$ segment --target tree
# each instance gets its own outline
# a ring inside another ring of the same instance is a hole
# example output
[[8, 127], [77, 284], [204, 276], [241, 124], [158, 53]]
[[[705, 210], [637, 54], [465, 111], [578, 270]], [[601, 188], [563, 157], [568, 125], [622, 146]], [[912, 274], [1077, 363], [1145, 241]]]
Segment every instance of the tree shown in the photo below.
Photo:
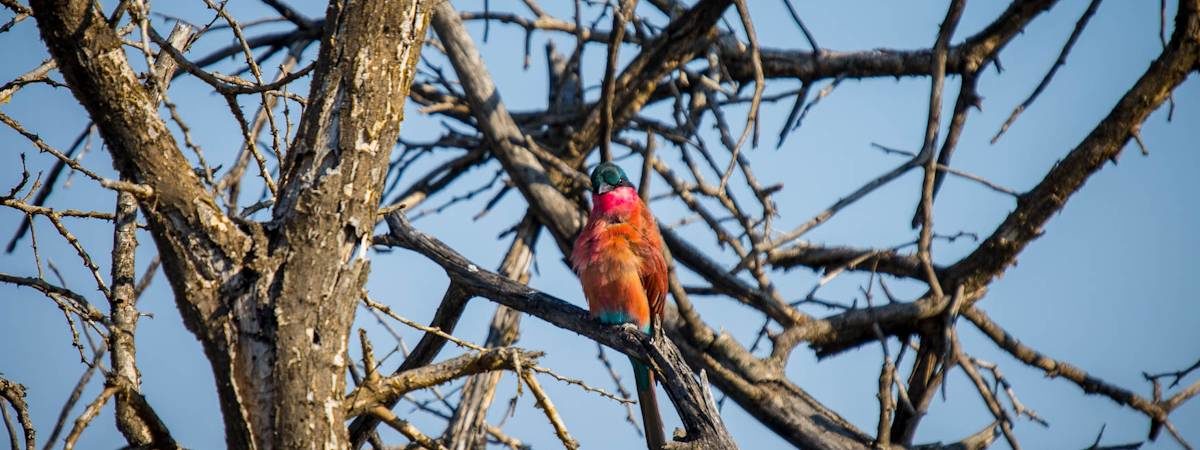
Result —
[[[806, 448], [910, 447], [933, 400], [952, 373], [963, 373], [978, 392], [992, 418], [960, 441], [932, 448], [984, 448], [1000, 436], [1017, 449], [1016, 420], [1045, 421], [1021, 402], [997, 364], [973, 356], [958, 337], [964, 321], [1022, 364], [1116, 402], [1144, 416], [1153, 440], [1162, 428], [1187, 447], [1170, 414], [1200, 391], [1200, 382], [1177, 386], [1196, 367], [1146, 377], [1155, 390], [1149, 398], [1020, 342], [980, 307], [988, 290], [1092, 175], [1118, 156], [1150, 117], [1200, 65], [1200, 1], [1180, 0], [1170, 25], [1163, 5], [1162, 49], [1101, 120], [1027, 191], [1019, 192], [950, 166], [967, 121], [982, 102], [979, 83], [1026, 26], [1057, 6], [1050, 0], [1015, 0], [972, 35], [959, 27], [967, 2], [951, 1], [928, 49], [837, 52], [821, 47], [790, 2], [782, 2], [806, 39], [794, 49], [761, 46], [748, 2], [719, 0], [577, 4], [572, 21], [527, 0], [521, 12], [459, 11], [449, 1], [331, 1], [322, 18], [311, 18], [279, 0], [262, 0], [279, 18], [268, 33], [218, 3], [185, 21], [159, 21], [146, 1], [125, 1], [106, 9], [84, 0], [3, 1], [15, 24], [32, 17], [51, 59], [0, 88], [0, 102], [32, 84], [66, 85], [92, 122], [64, 152], [6, 113], [0, 119], [54, 164], [34, 177], [26, 168], [2, 204], [23, 220], [11, 246], [29, 244], [36, 262], [23, 273], [0, 273], [0, 281], [39, 291], [64, 313], [88, 378], [107, 356], [103, 390], [80, 415], [65, 439], [69, 448], [108, 401], [114, 404], [116, 425], [130, 446], [166, 448], [181, 446], [143, 391], [137, 351], [138, 297], [161, 268], [185, 326], [201, 344], [215, 381], [227, 446], [235, 448], [384, 447], [376, 428], [384, 423], [420, 447], [473, 449], [490, 441], [517, 448], [520, 441], [486, 419], [503, 373], [514, 373], [518, 390], [528, 389], [564, 447], [579, 446], [536, 374], [548, 375], [628, 406], [628, 396], [615, 372], [616, 395], [538, 365], [543, 353], [515, 347], [523, 314], [651, 363], [684, 427], [674, 447], [734, 448], [719, 405], [728, 398], [789, 444]], [[775, 200], [783, 185], [757, 178], [751, 169], [767, 104], [792, 98], [777, 146], [845, 79], [919, 77], [930, 82], [921, 145], [913, 150], [877, 146], [904, 161], [802, 222], [775, 228], [786, 205]], [[544, 264], [568, 253], [586, 215], [587, 168], [596, 160], [628, 159], [639, 163], [641, 194], [656, 205], [671, 264], [671, 305], [660, 337], [598, 324], [573, 303], [528, 286], [539, 236], [549, 234], [561, 254], [541, 256]], [[876, 427], [866, 431], [815, 399], [785, 371], [802, 343], [819, 357], [880, 346]], [[911, 243], [895, 247], [827, 245], [798, 240], [860, 200], [910, 173], [919, 176]], [[483, 22], [485, 41], [490, 27], [515, 26], [526, 32], [526, 65], [532, 36], [552, 35], [545, 52], [549, 88], [543, 109], [510, 111], [464, 22]], [[482, 203], [484, 214], [516, 192], [525, 209], [496, 273], [412, 222], [468, 201]], [[1005, 217], [956, 262], [935, 258], [934, 244], [970, 235], [935, 233], [935, 201], [948, 175], [978, 183], [1017, 200]], [[428, 326], [405, 319], [405, 307], [368, 290], [372, 261], [393, 249], [412, 251], [444, 270], [450, 281]], [[209, 163], [184, 119], [188, 109], [170, 98], [172, 80], [198, 80], [224, 101], [241, 134], [240, 150], [224, 164]], [[45, 277], [38, 250], [35, 221], [48, 222], [74, 250], [98, 291], [88, 295]], [[367, 332], [353, 333], [358, 308], [424, 332], [393, 373], [384, 371]], [[50, 197], [68, 168], [116, 195], [114, 211], [67, 209]], [[742, 305], [762, 321], [752, 339], [736, 339], [690, 298], [710, 295]], [[12, 380], [0, 379], [13, 448], [36, 445], [24, 387]], [[411, 393], [427, 390], [449, 407], [443, 432], [420, 428], [394, 406]], [[1047, 74], [996, 133], [994, 143], [1036, 100], [1056, 74], [1099, 6], [1089, 3]], [[66, 216], [93, 219], [114, 236], [108, 272], [64, 222]], [[453, 336], [472, 297], [498, 304], [482, 346]], [[432, 141], [414, 141], [401, 128], [407, 101], [443, 121], [445, 132]], [[432, 208], [419, 208], [480, 167], [498, 167], [490, 181]], [[815, 287], [799, 300], [776, 282], [794, 266], [823, 271]], [[114, 177], [77, 160], [94, 128], [112, 159]], [[853, 280], [860, 292], [832, 302], [816, 293], [839, 276]], [[156, 255], [138, 278], [135, 259], [139, 232], [150, 235]], [[233, 44], [200, 52], [191, 46], [210, 33], [232, 33]], [[586, 71], [585, 52], [604, 52], [603, 74]], [[461, 382], [458, 403], [447, 401], [435, 386]], [[683, 232], [662, 210], [682, 210], [674, 219], [704, 224]], [[460, 356], [438, 359], [448, 341], [468, 349]], [[232, 76], [212, 70], [232, 57], [241, 68]], [[269, 80], [263, 62], [281, 56], [279, 73]], [[893, 293], [896, 285], [921, 287], [913, 299]], [[260, 198], [243, 200], [241, 192], [259, 188]], [[798, 90], [766, 89], [799, 80]], [[475, 199], [504, 180], [490, 200]], [[104, 341], [86, 349], [79, 335]], [[944, 88], [956, 81], [953, 107]], [[56, 444], [64, 419], [45, 442]], [[245, 115], [246, 101], [257, 103], [254, 115]], [[564, 56], [553, 43], [574, 44]]]

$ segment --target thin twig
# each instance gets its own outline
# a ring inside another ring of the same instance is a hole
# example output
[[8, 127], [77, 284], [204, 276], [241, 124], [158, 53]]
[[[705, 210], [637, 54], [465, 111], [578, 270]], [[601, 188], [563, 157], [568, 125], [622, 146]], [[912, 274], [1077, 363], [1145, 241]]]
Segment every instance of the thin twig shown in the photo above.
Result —
[[[990, 143], [995, 144], [1017, 119], [1019, 115], [1033, 103], [1046, 87], [1059, 69], [1065, 64], [1068, 55], [1087, 24], [1098, 8], [1102, 0], [1091, 0], [1084, 12], [1077, 21], [1072, 31], [1054, 63], [1035, 88], [1027, 98], [1013, 110], [997, 132], [992, 138]], [[1165, 48], [1165, 40], [1160, 30], [1160, 38], [1164, 40]]]
[[[459, 346], [477, 351], [486, 351], [486, 348], [446, 333], [438, 328], [426, 326], [399, 315], [386, 305], [378, 302], [364, 295], [363, 302], [369, 307], [377, 310], [407, 326], [438, 336]], [[531, 366], [527, 369], [537, 372], [547, 374], [560, 381], [577, 386], [589, 392], [595, 393], [620, 403], [629, 403], [634, 401], [626, 397], [617, 396], [606, 391], [589, 385], [580, 380], [563, 376], [543, 367], [537, 366]]]
[[95, 372], [99, 369], [99, 365], [107, 351], [107, 345], [102, 340], [101, 343], [94, 352], [91, 362], [86, 367], [67, 399], [60, 410], [58, 417], [52, 430], [44, 444], [43, 450], [49, 450], [53, 449], [58, 440], [58, 438], [65, 425], [70, 413], [74, 408], [80, 398]]
[[618, 0], [620, 4], [615, 9], [613, 14], [612, 29], [608, 46], [606, 65], [602, 83], [601, 106], [601, 142], [601, 161], [606, 162], [612, 161], [611, 141], [613, 134], [613, 101], [615, 96], [616, 72], [619, 52], [625, 33], [625, 23], [630, 16], [636, 13], [637, 0]]
[[382, 406], [378, 406], [371, 409], [371, 413], [405, 436], [411, 441], [419, 445], [423, 448], [434, 450], [446, 450], [445, 447], [420, 431], [408, 421], [400, 419], [387, 408]]
[[69, 450], [73, 449], [82, 433], [91, 422], [100, 412], [104, 405], [111, 397], [117, 393], [118, 388], [114, 386], [106, 386], [92, 403], [90, 403], [75, 421], [74, 425], [65, 440], [64, 446], [64, 450]]
[[752, 145], [756, 147], [758, 143], [759, 129], [758, 115], [765, 86], [765, 77], [763, 71], [761, 53], [755, 28], [747, 5], [745, 0], [733, 0], [750, 44], [750, 54], [755, 86], [744, 129], [731, 150], [731, 159], [720, 180], [718, 190], [724, 191], [733, 172], [739, 158], [740, 152], [747, 138], [753, 134]]
[[529, 371], [522, 371], [521, 377], [536, 399], [538, 407], [542, 409], [554, 429], [556, 434], [565, 447], [570, 450], [574, 450], [579, 448], [579, 443], [570, 434], [549, 397], [540, 386], [537, 381], [535, 376]]
[[103, 187], [110, 189], [130, 192], [142, 198], [148, 198], [153, 194], [153, 190], [148, 186], [122, 181], [107, 179], [84, 167], [76, 161], [44, 142], [38, 135], [28, 131], [16, 121], [0, 111], [0, 121], [7, 125], [30, 141], [42, 152], [49, 153], [69, 167], [95, 180]]

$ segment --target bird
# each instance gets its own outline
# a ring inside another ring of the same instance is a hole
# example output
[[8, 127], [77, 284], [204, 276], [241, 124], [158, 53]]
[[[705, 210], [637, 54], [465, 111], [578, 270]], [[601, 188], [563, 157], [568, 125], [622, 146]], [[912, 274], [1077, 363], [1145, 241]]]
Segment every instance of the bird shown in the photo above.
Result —
[[[667, 263], [662, 248], [662, 239], [654, 217], [622, 169], [612, 162], [601, 162], [591, 173], [592, 207], [586, 224], [574, 244], [571, 255], [571, 265], [579, 278], [592, 316], [607, 325], [632, 324], [645, 334], [652, 335], [663, 314], [667, 288]], [[659, 450], [665, 443], [663, 424], [656, 397], [654, 374], [645, 363], [630, 356], [648, 449]]]

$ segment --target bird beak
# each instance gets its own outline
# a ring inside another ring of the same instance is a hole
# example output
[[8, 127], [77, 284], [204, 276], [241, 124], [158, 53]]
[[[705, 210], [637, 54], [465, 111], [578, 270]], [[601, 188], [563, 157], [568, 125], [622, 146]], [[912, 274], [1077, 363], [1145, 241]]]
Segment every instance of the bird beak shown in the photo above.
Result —
[[611, 185], [606, 183], [602, 183], [599, 188], [597, 192], [600, 194], [603, 194], [615, 189], [616, 186]]

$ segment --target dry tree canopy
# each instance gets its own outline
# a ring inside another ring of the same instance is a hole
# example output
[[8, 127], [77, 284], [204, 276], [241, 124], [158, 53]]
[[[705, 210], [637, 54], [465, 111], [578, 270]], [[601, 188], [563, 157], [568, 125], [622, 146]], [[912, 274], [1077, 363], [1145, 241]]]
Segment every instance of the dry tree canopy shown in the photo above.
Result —
[[[1200, 342], [1195, 192], [1200, 122], [1200, 0], [1151, 2], [1053, 1], [893, 3], [701, 0], [454, 1], [414, 0], [296, 1], [0, 0], [0, 227], [7, 253], [0, 257], [0, 413], [12, 447], [325, 448], [414, 446], [430, 448], [639, 448], [643, 442], [623, 352], [658, 370], [667, 427], [680, 448], [1019, 448], [1188, 448], [1200, 439]], [[626, 169], [657, 217], [671, 258], [670, 300], [661, 335], [648, 338], [628, 328], [603, 326], [587, 317], [577, 280], [563, 261], [587, 214], [588, 169], [609, 157]]]

